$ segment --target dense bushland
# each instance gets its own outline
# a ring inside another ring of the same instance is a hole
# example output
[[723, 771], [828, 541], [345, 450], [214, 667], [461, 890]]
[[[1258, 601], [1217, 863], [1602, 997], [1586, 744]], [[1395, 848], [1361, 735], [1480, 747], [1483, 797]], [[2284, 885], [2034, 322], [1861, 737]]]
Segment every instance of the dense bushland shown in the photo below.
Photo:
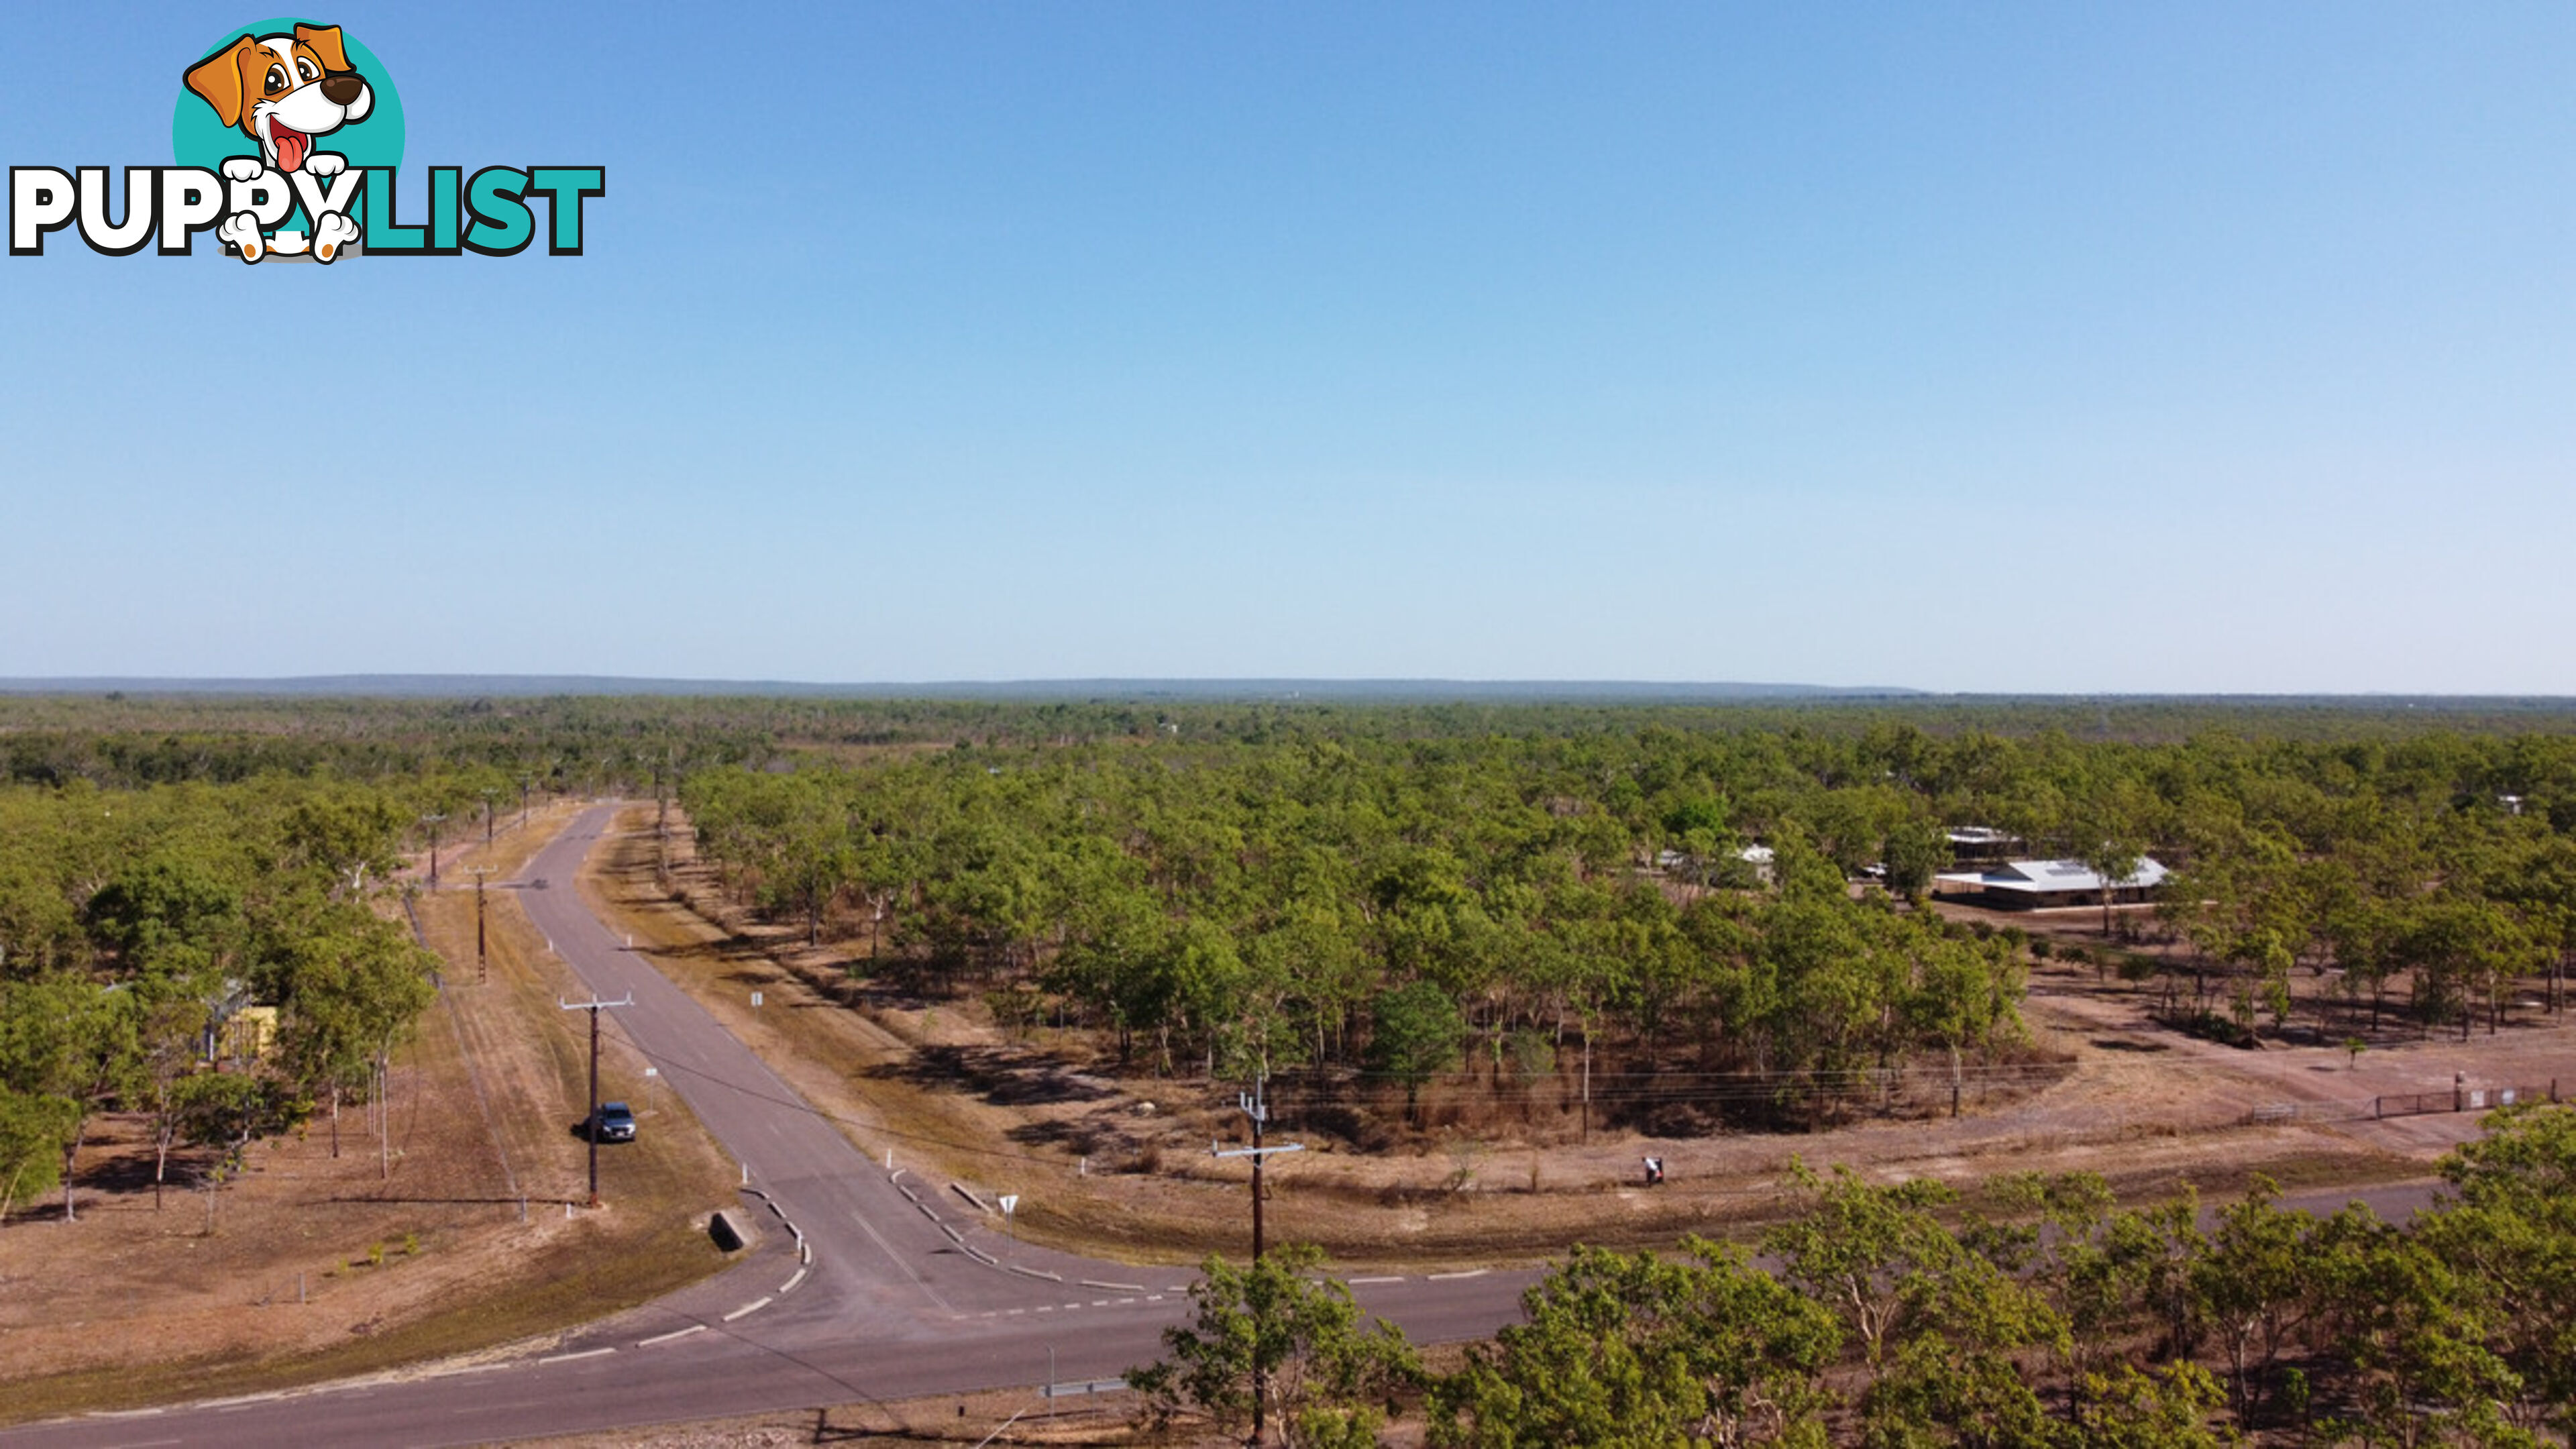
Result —
[[[1093, 1024], [1131, 1067], [1237, 1076], [1315, 1069], [1400, 1087], [1409, 1112], [1433, 1077], [1459, 1067], [1497, 1099], [1545, 1080], [1589, 1096], [1596, 1073], [1667, 1130], [1689, 1130], [1691, 1114], [1811, 1118], [1879, 1092], [1898, 1068], [1994, 1066], [2020, 1051], [2021, 933], [1964, 931], [1845, 883], [1875, 869], [1897, 896], [1918, 895], [1948, 862], [1945, 826], [1983, 824], [2118, 873], [2149, 852], [2179, 870], [2154, 928], [2186, 946], [2157, 959], [2177, 1011], [2287, 1020], [2293, 972], [2325, 982], [2351, 1013], [2383, 1014], [2392, 982], [2418, 1024], [2498, 1023], [2523, 983], [2555, 993], [2576, 912], [2576, 749], [2560, 735], [2305, 742], [2208, 734], [2157, 745], [1925, 731], [1878, 720], [1848, 731], [1714, 727], [1331, 739], [1229, 738], [900, 752], [844, 763], [698, 771], [681, 793], [700, 843], [744, 898], [823, 933], [862, 933], [876, 970], [909, 972], [938, 990], [986, 990], [1000, 1012]], [[1777, 854], [1761, 890], [1742, 848], [1758, 840]]]
[[[393, 786], [267, 775], [244, 783], [102, 790], [82, 780], [58, 788], [0, 787], [0, 1212], [60, 1185], [65, 1215], [78, 1211], [72, 1181], [94, 1114], [112, 1109], [147, 1117], [157, 1146], [156, 1193], [177, 1147], [238, 1148], [253, 1136], [326, 1111], [336, 1146], [340, 1105], [374, 1097], [392, 1050], [430, 999], [434, 961], [380, 905], [404, 846], [438, 805], [455, 806], [472, 779]], [[273, 1040], [250, 1029], [258, 1006], [274, 1010]]]

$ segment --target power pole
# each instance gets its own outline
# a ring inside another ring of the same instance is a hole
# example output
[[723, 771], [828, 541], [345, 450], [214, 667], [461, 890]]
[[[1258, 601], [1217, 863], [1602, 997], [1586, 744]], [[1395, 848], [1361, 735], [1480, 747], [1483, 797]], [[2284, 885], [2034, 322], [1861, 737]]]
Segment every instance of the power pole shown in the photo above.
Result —
[[487, 789], [480, 793], [485, 807], [486, 823], [486, 842], [487, 848], [493, 844], [495, 836], [494, 808], [494, 791]]
[[485, 904], [485, 877], [493, 867], [487, 866], [470, 867], [475, 879], [475, 895], [477, 934], [477, 985], [488, 984], [488, 967]]
[[558, 1002], [561, 1010], [585, 1010], [589, 1012], [589, 1109], [585, 1131], [588, 1149], [588, 1206], [595, 1209], [600, 1206], [598, 1183], [599, 1093], [599, 1014], [601, 1010], [627, 1007], [633, 1005], [631, 994], [613, 1003], [595, 998], [585, 1003]]
[[430, 867], [428, 880], [431, 890], [437, 890], [439, 883], [439, 835], [437, 827], [448, 817], [443, 813], [434, 813], [422, 817], [430, 828]]
[[665, 789], [665, 772], [669, 762], [667, 754], [665, 760], [654, 768], [654, 783], [657, 806], [656, 825], [657, 864], [656, 871], [657, 886], [667, 893], [669, 888], [668, 873], [668, 839], [667, 816], [669, 799]]
[[[1264, 1253], [1263, 1164], [1267, 1154], [1302, 1151], [1302, 1144], [1264, 1145], [1262, 1140], [1268, 1114], [1265, 1097], [1266, 1077], [1259, 1077], [1252, 1092], [1240, 1094], [1237, 1101], [1251, 1123], [1252, 1146], [1240, 1149], [1222, 1149], [1212, 1142], [1212, 1156], [1219, 1158], [1246, 1157], [1251, 1158], [1252, 1224], [1252, 1261], [1256, 1270]], [[1253, 1365], [1253, 1409], [1252, 1444], [1259, 1445], [1263, 1439], [1266, 1402], [1266, 1372], [1260, 1360], [1260, 1325], [1256, 1323]]]

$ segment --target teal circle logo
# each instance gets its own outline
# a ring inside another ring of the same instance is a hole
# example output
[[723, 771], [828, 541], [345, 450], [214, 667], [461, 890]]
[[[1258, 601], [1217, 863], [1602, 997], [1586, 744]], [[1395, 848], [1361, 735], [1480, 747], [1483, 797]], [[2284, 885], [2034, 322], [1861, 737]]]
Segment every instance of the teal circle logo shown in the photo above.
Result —
[[[227, 31], [182, 69], [171, 131], [176, 164], [218, 170], [227, 158], [256, 157], [280, 173], [298, 170], [316, 151], [344, 156], [349, 169], [399, 166], [405, 145], [404, 111], [390, 71], [361, 41], [333, 26], [293, 16], [253, 22]], [[334, 76], [355, 76], [365, 103], [328, 100], [327, 92], [348, 93], [349, 85]], [[325, 130], [312, 118], [333, 119], [338, 123]]]

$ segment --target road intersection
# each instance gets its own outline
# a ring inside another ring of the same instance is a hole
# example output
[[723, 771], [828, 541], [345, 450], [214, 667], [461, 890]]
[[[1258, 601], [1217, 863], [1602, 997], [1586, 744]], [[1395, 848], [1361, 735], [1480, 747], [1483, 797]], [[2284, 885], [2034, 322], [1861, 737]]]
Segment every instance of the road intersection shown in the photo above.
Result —
[[[650, 1304], [589, 1326], [536, 1353], [372, 1376], [308, 1389], [54, 1421], [0, 1434], [0, 1445], [247, 1445], [285, 1442], [449, 1445], [987, 1389], [1108, 1380], [1156, 1355], [1160, 1330], [1186, 1312], [1189, 1272], [1094, 1260], [999, 1238], [946, 1183], [886, 1170], [592, 913], [571, 882], [609, 828], [614, 808], [588, 810], [528, 863], [522, 878], [551, 884], [520, 893], [530, 919], [588, 990], [605, 1000], [633, 996], [613, 1021], [745, 1170], [744, 1206], [765, 1231], [748, 1261]], [[1422, 1342], [1488, 1334], [1512, 1314], [1527, 1273], [1369, 1279], [1354, 1286], [1364, 1307], [1399, 1321]]]

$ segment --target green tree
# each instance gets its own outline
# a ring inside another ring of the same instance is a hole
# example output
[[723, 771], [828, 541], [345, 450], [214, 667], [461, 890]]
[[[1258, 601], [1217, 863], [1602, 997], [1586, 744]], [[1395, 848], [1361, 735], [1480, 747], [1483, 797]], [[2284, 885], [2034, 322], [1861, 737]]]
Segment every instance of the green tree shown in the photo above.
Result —
[[1241, 1270], [1211, 1255], [1192, 1288], [1193, 1318], [1163, 1330], [1164, 1358], [1128, 1372], [1125, 1380], [1146, 1399], [1148, 1417], [1160, 1425], [1185, 1412], [1202, 1415], [1226, 1432], [1259, 1418], [1280, 1424], [1291, 1446], [1373, 1438], [1374, 1405], [1421, 1378], [1419, 1362], [1400, 1330], [1382, 1321], [1362, 1328], [1361, 1315], [1346, 1286], [1319, 1273], [1323, 1255], [1309, 1245], [1286, 1245]]
[[1938, 873], [1950, 867], [1951, 853], [1946, 830], [1930, 818], [1914, 817], [1888, 832], [1883, 850], [1887, 889], [1908, 899], [1923, 897], [1931, 888]]
[[2486, 1344], [2521, 1381], [2523, 1395], [2509, 1406], [2521, 1427], [2576, 1437], [2576, 1318], [2567, 1311], [2576, 1301], [2576, 1106], [2535, 1104], [2505, 1109], [2486, 1118], [2484, 1137], [2455, 1149], [2440, 1165], [2452, 1196], [2421, 1223], [2421, 1240], [2448, 1268], [2462, 1295], [2475, 1306], [2486, 1329]]
[[1717, 1445], [1824, 1445], [1822, 1374], [1839, 1352], [1843, 1331], [1830, 1312], [1749, 1264], [1740, 1249], [1691, 1238], [1683, 1262], [1583, 1247], [1522, 1297], [1525, 1322], [1505, 1327], [1492, 1346], [1471, 1348], [1465, 1365], [1434, 1389], [1430, 1441], [1459, 1449], [1526, 1449], [1575, 1444], [1615, 1449], [1694, 1443]]
[[1373, 1004], [1369, 1054], [1370, 1068], [1405, 1087], [1407, 1119], [1418, 1123], [1418, 1094], [1420, 1086], [1455, 1060], [1467, 1029], [1454, 1000], [1438, 984], [1418, 979], [1382, 993]]

